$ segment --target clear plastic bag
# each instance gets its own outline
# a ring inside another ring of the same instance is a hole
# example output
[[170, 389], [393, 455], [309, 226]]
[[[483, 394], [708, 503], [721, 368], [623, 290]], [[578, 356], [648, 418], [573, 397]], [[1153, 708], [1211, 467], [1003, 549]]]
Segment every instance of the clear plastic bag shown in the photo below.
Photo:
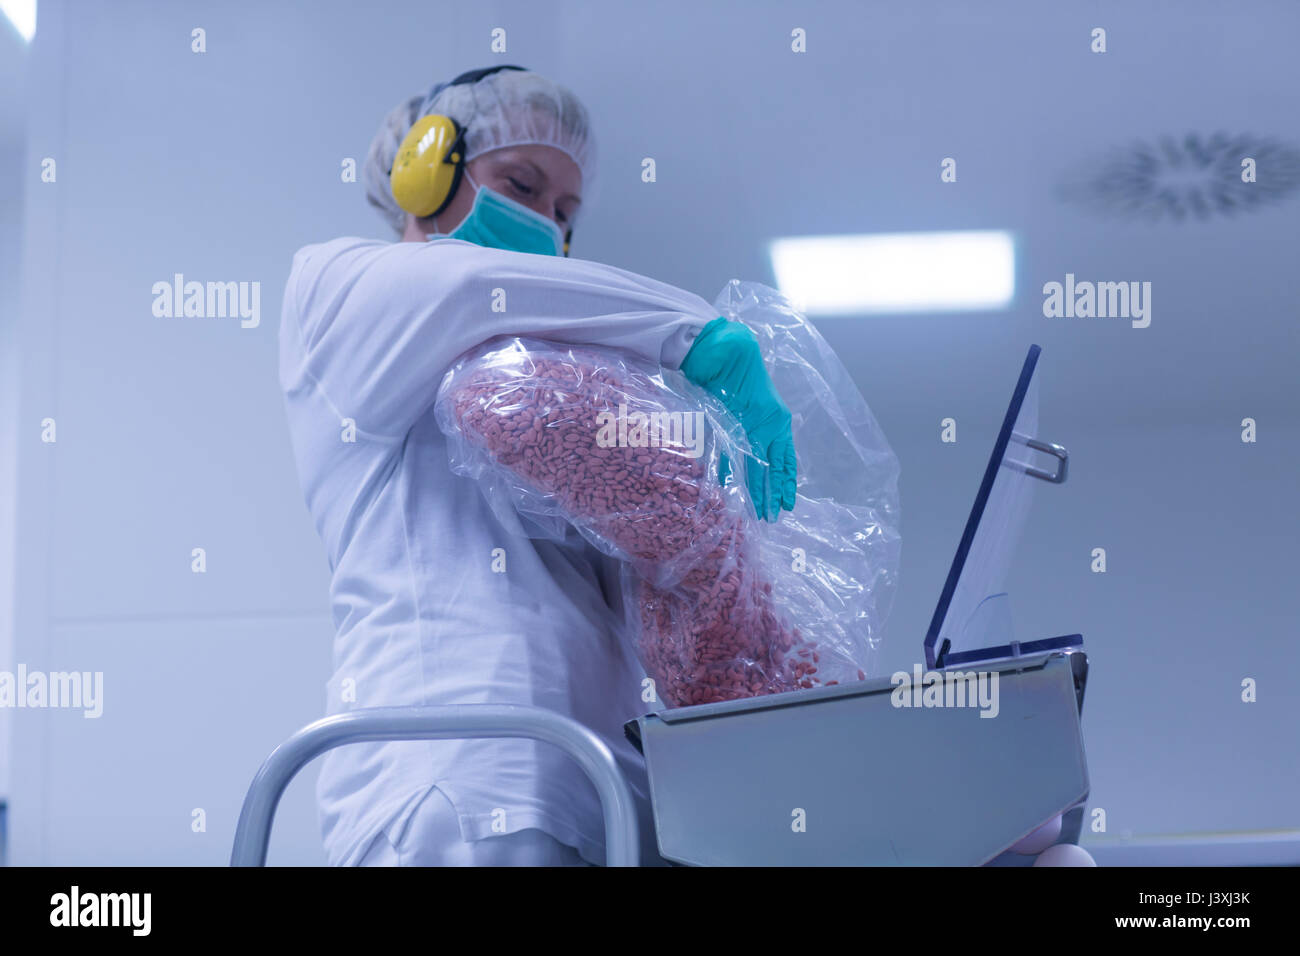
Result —
[[[498, 340], [473, 351], [448, 370], [435, 405], [435, 415], [448, 440], [452, 471], [478, 480], [497, 514], [518, 513], [528, 534], [562, 541], [571, 527], [605, 553], [621, 559], [627, 635], [664, 703], [675, 707], [844, 682], [867, 675], [894, 592], [899, 557], [897, 461], [851, 378], [819, 334], [778, 292], [760, 284], [732, 281], [715, 302], [720, 313], [748, 325], [758, 334], [773, 381], [791, 411], [799, 468], [797, 505], [774, 525], [756, 518], [742, 479], [747, 448], [740, 426], [719, 403], [675, 372], [643, 364], [615, 350], [571, 347], [529, 339]], [[717, 468], [723, 454], [732, 462], [730, 479], [720, 485]]]

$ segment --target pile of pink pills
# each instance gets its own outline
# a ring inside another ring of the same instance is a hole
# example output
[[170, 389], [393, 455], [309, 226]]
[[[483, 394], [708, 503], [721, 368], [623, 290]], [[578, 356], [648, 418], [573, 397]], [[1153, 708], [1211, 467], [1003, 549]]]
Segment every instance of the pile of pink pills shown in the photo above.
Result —
[[[614, 546], [639, 573], [628, 593], [635, 606], [633, 625], [639, 658], [662, 700], [673, 708], [818, 686], [819, 651], [779, 614], [746, 532], [759, 520], [736, 505], [716, 481], [702, 433], [694, 446], [682, 444], [680, 431], [648, 441], [637, 433], [638, 414], [698, 414], [698, 408], [651, 375], [594, 350], [529, 347], [515, 342], [480, 357], [458, 369], [439, 401], [448, 403], [463, 440], [478, 449], [522, 487], [544, 496], [567, 520]], [[618, 425], [619, 418], [633, 423], [625, 432]]]

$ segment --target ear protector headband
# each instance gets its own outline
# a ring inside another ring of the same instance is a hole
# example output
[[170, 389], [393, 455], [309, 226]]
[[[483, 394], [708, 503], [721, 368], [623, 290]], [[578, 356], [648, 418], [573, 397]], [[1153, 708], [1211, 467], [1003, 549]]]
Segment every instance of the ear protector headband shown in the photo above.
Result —
[[[413, 125], [398, 149], [390, 174], [390, 184], [395, 201], [405, 211], [419, 218], [435, 216], [445, 209], [457, 192], [465, 167], [465, 128], [448, 116], [432, 114], [422, 117]], [[436, 84], [425, 98], [421, 111], [427, 109], [441, 91], [450, 86], [473, 84], [487, 76], [503, 70], [525, 70], [520, 66], [501, 65], [465, 72], [449, 82]], [[565, 231], [563, 253], [567, 257], [572, 229]]]

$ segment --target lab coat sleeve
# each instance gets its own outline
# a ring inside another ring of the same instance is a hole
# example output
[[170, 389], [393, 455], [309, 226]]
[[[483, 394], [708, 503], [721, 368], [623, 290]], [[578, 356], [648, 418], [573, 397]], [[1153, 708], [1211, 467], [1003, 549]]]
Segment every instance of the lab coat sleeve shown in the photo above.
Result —
[[425, 243], [379, 243], [362, 240], [338, 240], [299, 251], [287, 295], [295, 304], [304, 368], [337, 411], [371, 436], [400, 440], [433, 403], [444, 373], [456, 358], [476, 345], [499, 336], [531, 336], [564, 343], [614, 347], [655, 363], [677, 368], [699, 329], [718, 314], [702, 297], [644, 276], [596, 262], [494, 250], [454, 239]]

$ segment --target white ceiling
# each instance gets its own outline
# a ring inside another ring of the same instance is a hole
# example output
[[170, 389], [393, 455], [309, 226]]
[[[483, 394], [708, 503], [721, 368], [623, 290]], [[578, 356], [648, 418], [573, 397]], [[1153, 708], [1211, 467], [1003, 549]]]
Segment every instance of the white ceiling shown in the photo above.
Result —
[[[998, 419], [1028, 344], [1042, 344], [1043, 421], [1064, 425], [1211, 422], [1232, 430], [1247, 415], [1263, 421], [1300, 414], [1295, 383], [1300, 351], [1300, 193], [1234, 217], [1148, 222], [1108, 218], [1059, 196], [1064, 180], [1113, 150], [1164, 137], [1250, 135], [1300, 148], [1300, 4], [1284, 0], [1225, 6], [1211, 0], [968, 3], [925, 0], [909, 3], [657, 0], [656, 4], [500, 1], [469, 6], [398, 2], [366, 6], [327, 0], [305, 20], [272, 5], [199, 6], [219, 44], [206, 72], [170, 67], [194, 16], [188, 6], [125, 1], [113, 14], [73, 7], [67, 15], [109, 17], [126, 36], [116, 69], [102, 47], [70, 54], [69, 70], [95, 73], [105, 112], [124, 133], [139, 137], [160, 119], [147, 91], [161, 81], [186, 88], [186, 111], [166, 110], [168, 122], [197, 114], [235, 118], [208, 146], [215, 194], [238, 187], [221, 149], [250, 155], [268, 175], [289, 158], [302, 169], [303, 130], [331, 167], [339, 147], [361, 156], [385, 108], [437, 79], [494, 62], [522, 63], [573, 87], [591, 108], [599, 135], [602, 180], [575, 238], [574, 252], [663, 279], [712, 298], [731, 277], [772, 282], [765, 243], [781, 235], [994, 228], [1014, 231], [1019, 249], [1018, 302], [1006, 312], [829, 319], [819, 324], [852, 371], [885, 428], [932, 427], [949, 415]], [[1046, 319], [1041, 288], [1069, 272], [1082, 280], [1152, 282], [1152, 326], [1135, 330], [1122, 320]], [[288, 189], [271, 217], [339, 235], [361, 221], [382, 232], [353, 195], [312, 186], [310, 204]], [[0, 138], [11, 145], [20, 126], [21, 43], [0, 29]], [[508, 55], [488, 52], [491, 29], [508, 27]], [[958, 182], [940, 183], [940, 161], [957, 159]], [[1107, 29], [1108, 52], [1089, 50], [1094, 27]], [[790, 32], [806, 29], [807, 53], [791, 53]], [[643, 158], [657, 160], [658, 182], [641, 182]], [[151, 228], [136, 208], [133, 228]]]
[[[1275, 138], [1300, 151], [1300, 3], [1256, 2], [1244, 7], [1202, 2], [1035, 3], [794, 4], [674, 3], [643, 19], [603, 6], [582, 7], [582, 37], [616, 37], [639, 18], [637, 44], [581, 42], [575, 15], [553, 72], [587, 97], [599, 118], [605, 165], [633, 169], [646, 154], [657, 158], [659, 182], [650, 188], [627, 176], [606, 188], [580, 252], [658, 275], [711, 296], [730, 276], [771, 280], [762, 248], [773, 235], [990, 228], [1012, 229], [1019, 240], [1018, 303], [1007, 313], [826, 319], [820, 326], [850, 365], [882, 422], [932, 423], [965, 411], [1000, 416], [1026, 348], [1041, 343], [1045, 422], [1103, 424], [1208, 421], [1234, 429], [1243, 417], [1295, 416], [1300, 410], [1295, 383], [1300, 351], [1300, 193], [1241, 216], [1151, 223], [1104, 217], [1057, 195], [1067, 179], [1135, 141], [1221, 132]], [[1152, 326], [1139, 330], [1122, 320], [1047, 319], [1042, 315], [1043, 283], [1063, 280], [1068, 271], [1079, 279], [1152, 282]], [[806, 28], [808, 53], [790, 53], [789, 30]], [[958, 182], [940, 183], [940, 160], [957, 159]], [[1092, 28], [1107, 29], [1107, 53], [1090, 52]], [[1258, 173], [1295, 179], [1296, 168], [1263, 170]]]

